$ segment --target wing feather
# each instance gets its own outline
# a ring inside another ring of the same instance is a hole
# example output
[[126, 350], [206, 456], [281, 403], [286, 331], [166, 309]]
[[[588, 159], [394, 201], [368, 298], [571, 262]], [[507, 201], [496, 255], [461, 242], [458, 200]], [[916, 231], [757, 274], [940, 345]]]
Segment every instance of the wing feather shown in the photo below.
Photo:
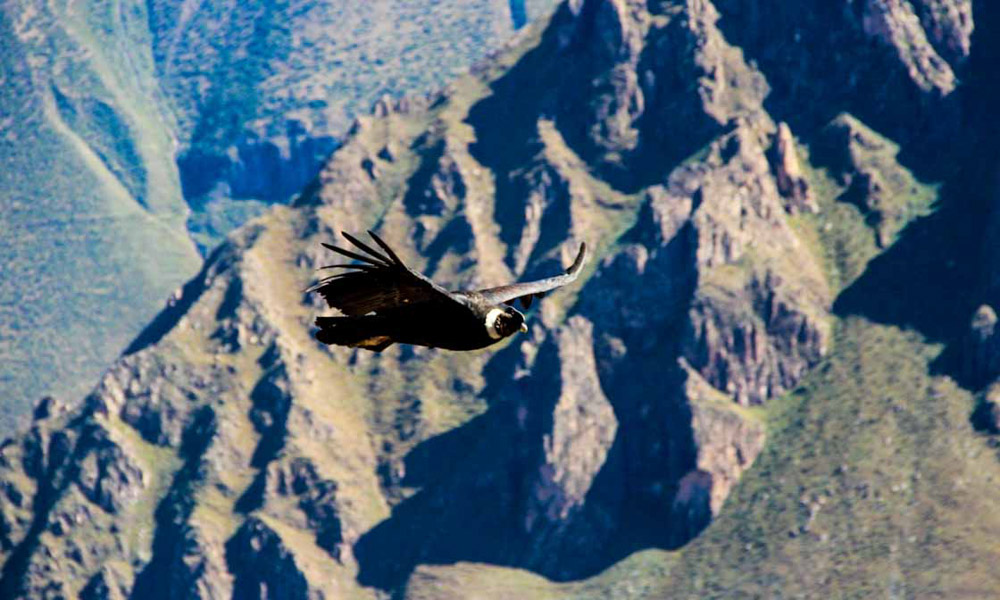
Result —
[[325, 243], [322, 243], [323, 246], [346, 257], [366, 262], [377, 267], [386, 266], [384, 263], [370, 257], [366, 256]]
[[582, 242], [578, 253], [572, 265], [561, 275], [531, 282], [516, 283], [497, 287], [480, 290], [476, 293], [487, 302], [491, 304], [511, 303], [519, 299], [526, 310], [530, 306], [534, 298], [541, 298], [547, 292], [566, 285], [575, 281], [587, 260], [588, 256], [586, 244]]
[[390, 247], [379, 237], [375, 233], [368, 229], [369, 234], [373, 239], [390, 257], [396, 264], [400, 265], [404, 264], [402, 262]]
[[390, 264], [390, 261], [383, 255], [349, 234], [347, 232], [341, 231], [342, 235], [348, 240], [356, 246], [386, 264]]
[[370, 271], [377, 268], [366, 264], [335, 264], [333, 265], [327, 265], [319, 268], [320, 270], [331, 269], [355, 269], [365, 271]]
[[344, 237], [362, 251], [365, 255], [324, 243], [323, 246], [342, 255], [366, 263], [360, 264], [329, 265], [321, 268], [334, 268], [348, 270], [325, 278], [305, 291], [319, 293], [329, 306], [337, 309], [347, 316], [359, 316], [408, 305], [429, 302], [451, 302], [464, 307], [458, 299], [423, 275], [408, 268], [383, 241], [372, 234], [373, 238], [391, 259], [344, 232]]

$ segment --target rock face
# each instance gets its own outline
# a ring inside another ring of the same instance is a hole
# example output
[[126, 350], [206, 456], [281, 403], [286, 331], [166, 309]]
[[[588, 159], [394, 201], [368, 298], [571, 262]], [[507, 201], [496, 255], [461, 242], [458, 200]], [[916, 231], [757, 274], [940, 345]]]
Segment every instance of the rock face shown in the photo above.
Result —
[[[544, 457], [536, 473], [530, 477], [532, 486], [524, 526], [525, 532], [531, 536], [547, 526], [562, 526], [569, 521], [570, 514], [582, 507], [596, 475], [605, 463], [617, 430], [617, 423], [612, 407], [602, 391], [593, 354], [593, 326], [582, 317], [572, 317], [556, 342], [543, 346], [539, 360], [558, 364], [560, 388], [551, 418], [551, 429], [542, 438]], [[533, 408], [523, 399], [516, 410], [519, 416], [528, 414]]]
[[[844, 276], [840, 259], [856, 244], [877, 252], [919, 214], [912, 175], [898, 163], [898, 148], [877, 131], [901, 132], [892, 104], [939, 136], [934, 110], [950, 119], [968, 31], [959, 2], [951, 13], [917, 2], [808, 3], [815, 14], [764, 0], [662, 2], [584, 0], [564, 3], [546, 26], [529, 27], [517, 43], [427, 101], [385, 102], [353, 125], [350, 136], [291, 207], [277, 207], [234, 233], [109, 370], [80, 410], [62, 411], [46, 400], [32, 428], [3, 447], [0, 477], [0, 583], [5, 598], [53, 593], [145, 597], [404, 597], [415, 568], [467, 562], [516, 567], [562, 582], [598, 574], [635, 551], [687, 545], [710, 523], [765, 446], [761, 410], [800, 385], [833, 348], [830, 306]], [[396, 346], [380, 354], [321, 346], [310, 335], [311, 320], [325, 308], [304, 290], [330, 258], [319, 243], [373, 227], [413, 266], [446, 285], [471, 288], [556, 272], [583, 239], [596, 253], [580, 282], [549, 296], [529, 315], [529, 334], [483, 352], [459, 354]], [[780, 41], [801, 29], [802, 63], [792, 63], [762, 32], [773, 25]], [[829, 51], [840, 42], [876, 47], [871, 63]], [[870, 105], [854, 97], [877, 73], [885, 77]], [[846, 240], [843, 214], [862, 234]], [[992, 340], [987, 325], [976, 325], [977, 339]]]
[[[763, 448], [765, 437], [763, 425], [734, 410], [728, 403], [729, 399], [710, 386], [695, 374], [688, 372], [687, 393], [691, 399], [694, 442], [698, 448], [697, 469], [684, 477], [689, 481], [680, 497], [689, 498], [694, 495], [693, 488], [697, 488], [698, 492], [707, 502], [701, 505], [688, 501], [689, 510], [702, 509], [702, 519], [718, 512], [732, 488]], [[686, 502], [676, 502], [676, 506], [683, 506]]]
[[780, 193], [787, 199], [786, 210], [793, 214], [797, 212], [817, 212], [818, 208], [809, 188], [809, 185], [803, 173], [790, 129], [786, 123], [779, 123], [774, 145], [775, 162], [774, 167], [777, 186]]

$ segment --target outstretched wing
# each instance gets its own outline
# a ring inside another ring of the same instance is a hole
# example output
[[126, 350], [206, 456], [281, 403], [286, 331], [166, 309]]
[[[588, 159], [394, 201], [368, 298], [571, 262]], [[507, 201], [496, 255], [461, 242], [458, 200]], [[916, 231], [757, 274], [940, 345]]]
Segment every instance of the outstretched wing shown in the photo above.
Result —
[[481, 290], [477, 292], [484, 300], [491, 304], [510, 303], [519, 299], [525, 309], [529, 308], [534, 298], [544, 296], [547, 292], [575, 281], [587, 259], [587, 248], [585, 243], [581, 243], [580, 249], [573, 263], [567, 270], [565, 274], [532, 282], [517, 283], [498, 287]]
[[355, 252], [324, 243], [323, 246], [346, 257], [360, 261], [359, 263], [330, 265], [322, 268], [327, 269], [342, 269], [346, 271], [323, 279], [306, 291], [319, 293], [331, 307], [338, 309], [347, 316], [359, 316], [402, 306], [426, 302], [458, 302], [448, 292], [421, 274], [406, 267], [388, 245], [370, 230], [368, 233], [385, 254], [377, 251], [343, 231], [343, 236], [365, 254]]

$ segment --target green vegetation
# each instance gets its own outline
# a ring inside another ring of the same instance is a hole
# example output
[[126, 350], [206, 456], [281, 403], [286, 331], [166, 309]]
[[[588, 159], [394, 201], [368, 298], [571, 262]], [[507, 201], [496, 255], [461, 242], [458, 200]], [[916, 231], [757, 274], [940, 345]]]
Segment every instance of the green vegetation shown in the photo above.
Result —
[[[834, 597], [987, 595], [998, 583], [992, 568], [995, 533], [1000, 524], [989, 505], [990, 489], [1000, 475], [1000, 464], [984, 440], [973, 433], [968, 417], [974, 399], [946, 377], [931, 375], [930, 363], [942, 349], [923, 340], [919, 334], [853, 317], [836, 320], [833, 352], [794, 392], [767, 405], [768, 442], [764, 452], [736, 486], [714, 523], [684, 550], [661, 590], [672, 597]], [[823, 170], [804, 160], [810, 187], [820, 206], [819, 214], [793, 217], [792, 224], [810, 249], [823, 257], [831, 287], [840, 291], [856, 279], [879, 250], [859, 208], [842, 200], [843, 188]], [[894, 190], [893, 203], [909, 208], [898, 213], [894, 232], [929, 208], [937, 188], [914, 184], [910, 178], [907, 190]], [[907, 177], [903, 168], [883, 155], [877, 168]]]
[[768, 446], [731, 495], [717, 520], [683, 552], [667, 586], [679, 597], [833, 596], [844, 597], [955, 595], [962, 592], [985, 595], [1000, 582], [992, 568], [999, 517], [991, 508], [991, 491], [1000, 477], [1000, 464], [983, 439], [975, 436], [967, 419], [973, 398], [946, 378], [928, 376], [928, 363], [940, 349], [923, 343], [917, 335], [852, 317], [838, 325], [835, 353], [792, 394], [769, 405]]
[[[810, 148], [814, 160], [820, 160], [827, 169], [825, 177], [834, 176], [838, 181], [832, 185], [840, 188], [837, 198], [845, 203], [855, 205], [865, 217], [865, 223], [871, 228], [878, 248], [886, 248], [894, 242], [907, 223], [929, 213], [938, 195], [938, 186], [921, 182], [908, 170], [898, 163], [899, 145], [879, 134], [849, 114], [841, 114], [822, 130]], [[831, 185], [820, 176], [820, 191], [829, 193]]]
[[[999, 519], [990, 507], [990, 491], [1000, 476], [1000, 461], [968, 423], [973, 397], [945, 377], [931, 375], [930, 363], [942, 349], [925, 341], [916, 333], [854, 317], [836, 320], [832, 354], [793, 392], [767, 405], [768, 442], [764, 452], [736, 486], [713, 524], [683, 550], [670, 576], [662, 582], [662, 593], [676, 598], [925, 596], [986, 595], [999, 583], [992, 567]], [[860, 208], [843, 200], [844, 187], [807, 159], [803, 163], [821, 212], [793, 218], [793, 226], [809, 248], [823, 257], [832, 289], [842, 290], [859, 276], [878, 250]], [[906, 190], [893, 190], [893, 203], [908, 209], [897, 212], [893, 232], [929, 208], [936, 197], [934, 187], [914, 184], [909, 178]], [[910, 176], [889, 156], [894, 150], [880, 155], [878, 169], [904, 179]], [[799, 148], [800, 156], [810, 156], [806, 148]]]
[[[3, 239], [0, 243], [0, 357], [0, 393], [4, 408], [0, 421], [0, 437], [7, 435], [36, 399], [50, 393], [70, 402], [82, 397], [94, 384], [99, 374], [144, 324], [154, 316], [171, 292], [197, 269], [198, 257], [184, 230], [185, 205], [180, 196], [168, 133], [154, 121], [159, 108], [150, 90], [155, 86], [150, 57], [132, 42], [142, 35], [144, 21], [129, 19], [121, 30], [101, 8], [82, 4], [60, 7], [23, 2], [4, 11], [19, 18], [0, 21], [0, 76], [5, 90], [0, 96], [0, 180]], [[126, 75], [122, 61], [131, 67]]]
[[406, 589], [406, 600], [460, 600], [473, 597], [483, 600], [505, 600], [509, 598], [531, 598], [535, 600], [560, 600], [639, 599], [657, 597], [662, 593], [661, 583], [667, 579], [678, 557], [677, 553], [655, 550], [646, 550], [631, 555], [600, 574], [581, 582], [556, 583], [526, 571], [472, 563], [461, 563], [451, 566], [421, 566], [415, 572]]

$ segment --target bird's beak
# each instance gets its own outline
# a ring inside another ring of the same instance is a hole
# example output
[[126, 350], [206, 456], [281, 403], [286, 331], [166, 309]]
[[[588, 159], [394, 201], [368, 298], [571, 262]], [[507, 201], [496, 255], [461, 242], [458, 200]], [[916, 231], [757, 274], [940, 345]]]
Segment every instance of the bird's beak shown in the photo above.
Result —
[[525, 322], [522, 322], [520, 326], [520, 332], [522, 333], [526, 333], [528, 332], [528, 328]]

